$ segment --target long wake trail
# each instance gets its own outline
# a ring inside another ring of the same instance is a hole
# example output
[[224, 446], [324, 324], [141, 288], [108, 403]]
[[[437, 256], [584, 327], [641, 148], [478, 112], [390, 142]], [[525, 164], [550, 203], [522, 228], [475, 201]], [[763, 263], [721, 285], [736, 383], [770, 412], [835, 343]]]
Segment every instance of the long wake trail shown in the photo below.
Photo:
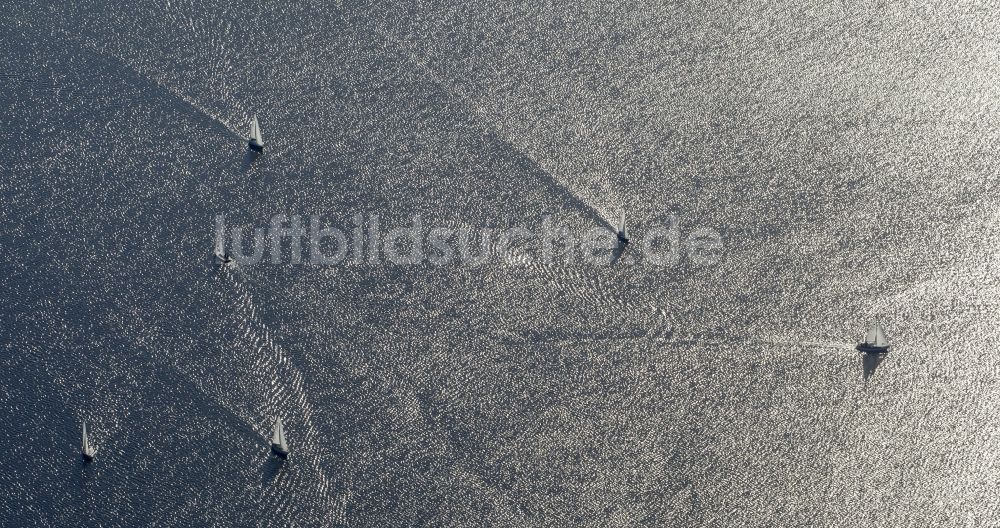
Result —
[[[270, 438], [270, 427], [275, 417], [282, 417], [288, 429], [294, 459], [305, 461], [318, 480], [310, 501], [321, 506], [320, 510], [335, 524], [346, 524], [346, 494], [338, 489], [320, 465], [320, 461], [333, 456], [324, 446], [315, 424], [316, 413], [307, 396], [303, 377], [282, 347], [275, 342], [267, 326], [261, 318], [259, 309], [251, 293], [237, 277], [227, 273], [230, 279], [225, 282], [232, 286], [237, 298], [237, 313], [246, 347], [251, 353], [247, 360], [248, 373], [262, 392], [259, 396], [262, 414], [256, 422], [264, 425], [256, 430], [266, 438]], [[290, 502], [278, 500], [278, 505]]]

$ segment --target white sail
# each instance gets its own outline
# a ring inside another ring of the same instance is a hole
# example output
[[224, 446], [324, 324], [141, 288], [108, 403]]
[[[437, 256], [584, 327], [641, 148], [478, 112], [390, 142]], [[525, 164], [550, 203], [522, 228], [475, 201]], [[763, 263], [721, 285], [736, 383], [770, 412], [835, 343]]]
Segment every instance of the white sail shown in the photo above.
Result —
[[888, 345], [887, 339], [881, 326], [878, 322], [873, 323], [865, 335], [865, 344], [878, 347], [884, 347]]
[[877, 330], [877, 323], [871, 325], [868, 330], [866, 334], [864, 339], [864, 343], [869, 345], [874, 344], [876, 338]]
[[272, 435], [271, 442], [272, 446], [276, 446], [281, 451], [288, 451], [282, 422], [279, 417], [276, 421]]
[[880, 347], [888, 346], [888, 341], [881, 326], [876, 322], [876, 332], [874, 344]]
[[256, 116], [254, 116], [254, 120], [255, 138], [259, 144], [263, 145], [262, 132], [258, 120]]
[[252, 150], [259, 152], [262, 152], [264, 147], [260, 124], [255, 114], [251, 121], [248, 142], [248, 147]]
[[623, 237], [627, 238], [627, 234], [625, 222], [625, 214], [626, 213], [622, 212], [620, 221], [618, 227], [618, 233]]
[[257, 116], [253, 116], [250, 126], [249, 139], [251, 143], [262, 146], [263, 144], [262, 134]]
[[272, 434], [271, 443], [274, 445], [281, 445], [281, 435], [282, 423], [280, 418], [278, 418], [274, 426]]
[[82, 454], [89, 458], [94, 456], [97, 452], [97, 448], [91, 446], [89, 441], [89, 437], [87, 431], [86, 424], [84, 421], [83, 425], [82, 438], [82, 443], [81, 450]]

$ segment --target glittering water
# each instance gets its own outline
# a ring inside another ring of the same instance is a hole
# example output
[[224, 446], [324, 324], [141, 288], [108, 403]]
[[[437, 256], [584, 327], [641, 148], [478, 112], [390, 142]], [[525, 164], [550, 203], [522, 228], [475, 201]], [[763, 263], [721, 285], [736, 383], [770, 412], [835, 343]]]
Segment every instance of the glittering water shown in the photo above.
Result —
[[[998, 477], [997, 258], [996, 6], [891, 6], [878, 3], [650, 4], [221, 4], [169, 1], [120, 7], [99, 2], [7, 7], [0, 21], [0, 140], [0, 346], [4, 353], [0, 421], [6, 433], [0, 524], [460, 526], [996, 526]], [[266, 263], [219, 271], [210, 260], [215, 215], [234, 225], [265, 226], [273, 214], [320, 214], [344, 226], [356, 214], [379, 214], [386, 225], [405, 225], [418, 213], [427, 224], [501, 227], [532, 224], [548, 214], [579, 230], [606, 225], [623, 207], [635, 221], [634, 234], [674, 214], [684, 230], [711, 227], [724, 236], [723, 261], [713, 266], [653, 267], [624, 261], [612, 268], [567, 263], [436, 267], [353, 264], [331, 267]], [[852, 346], [875, 316], [886, 325], [894, 350], [880, 362], [860, 357]], [[269, 150], [248, 164], [242, 137], [252, 114], [261, 118]], [[286, 425], [293, 456], [281, 464], [267, 453], [270, 426], [278, 415]], [[79, 425], [86, 418], [100, 452], [91, 466], [78, 461]]]

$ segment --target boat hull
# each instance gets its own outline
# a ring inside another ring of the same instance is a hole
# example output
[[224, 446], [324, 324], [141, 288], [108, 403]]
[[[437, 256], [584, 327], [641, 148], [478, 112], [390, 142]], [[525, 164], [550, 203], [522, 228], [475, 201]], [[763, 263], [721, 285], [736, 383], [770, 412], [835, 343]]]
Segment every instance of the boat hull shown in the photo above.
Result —
[[263, 145], [252, 141], [248, 142], [248, 148], [253, 151], [255, 152], [262, 153], [264, 149]]
[[862, 343], [857, 345], [856, 349], [860, 352], [868, 354], [882, 354], [887, 353], [889, 349], [889, 345], [883, 346], [878, 346]]
[[85, 453], [81, 453], [81, 456], [84, 462], [91, 462], [95, 459], [95, 454], [91, 453], [92, 454]]
[[282, 459], [282, 460], [287, 459], [288, 455], [289, 455], [289, 451], [283, 450], [277, 445], [271, 445], [271, 452], [276, 456]]

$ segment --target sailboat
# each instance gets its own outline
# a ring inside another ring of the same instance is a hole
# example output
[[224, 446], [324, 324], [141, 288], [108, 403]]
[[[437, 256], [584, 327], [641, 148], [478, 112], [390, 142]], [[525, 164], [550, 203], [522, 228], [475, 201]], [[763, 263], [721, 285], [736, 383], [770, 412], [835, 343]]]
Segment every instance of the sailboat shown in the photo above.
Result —
[[236, 262], [234, 258], [227, 252], [221, 251], [223, 250], [217, 248], [214, 254], [214, 257], [217, 265], [224, 268], [229, 268], [234, 266]]
[[886, 353], [889, 349], [889, 344], [881, 325], [877, 321], [870, 326], [865, 336], [864, 341], [857, 346], [857, 350], [865, 353], [874, 354]]
[[215, 246], [213, 254], [215, 264], [220, 267], [227, 268], [234, 266], [236, 263], [235, 259], [224, 249], [225, 242], [224, 229], [224, 224], [218, 226], [219, 230], [216, 237]]
[[257, 117], [254, 116], [250, 124], [250, 131], [248, 141], [248, 147], [255, 152], [263, 152], [264, 146], [260, 126]]
[[235, 259], [227, 252], [220, 254], [216, 254], [218, 261], [220, 266], [225, 267], [231, 267], [235, 265]]
[[279, 417], [276, 421], [273, 431], [271, 441], [271, 451], [277, 456], [282, 459], [286, 459], [289, 453], [289, 450], [286, 441], [282, 421]]
[[94, 460], [98, 448], [92, 446], [90, 443], [87, 431], [86, 422], [84, 422], [83, 425], [81, 454], [85, 462], [90, 462]]
[[625, 213], [623, 212], [621, 216], [621, 219], [617, 229], [617, 239], [620, 245], [624, 246], [628, 245], [630, 241], [627, 234], [625, 223]]

